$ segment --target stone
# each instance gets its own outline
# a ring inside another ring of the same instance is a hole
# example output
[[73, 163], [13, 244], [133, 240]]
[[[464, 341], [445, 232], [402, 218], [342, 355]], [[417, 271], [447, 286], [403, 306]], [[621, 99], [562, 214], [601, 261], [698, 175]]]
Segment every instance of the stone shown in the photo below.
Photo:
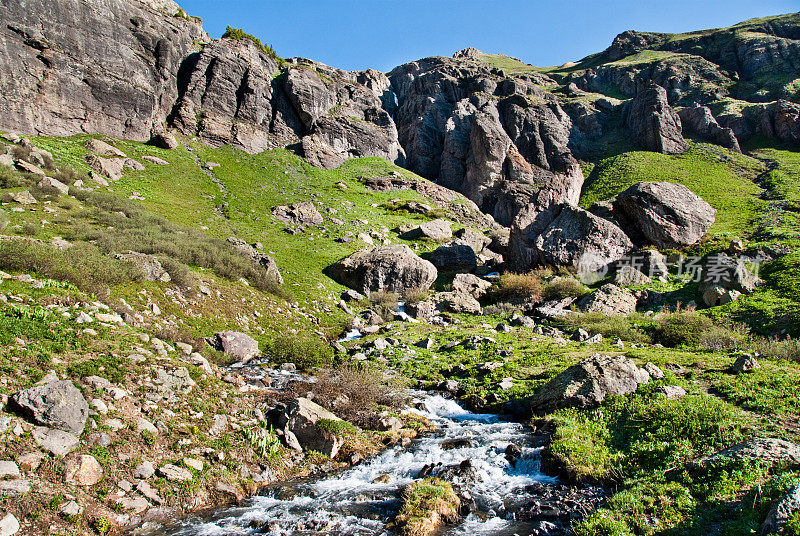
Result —
[[204, 465], [203, 461], [196, 458], [184, 457], [182, 461], [184, 465], [191, 469], [193, 469], [199, 472], [204, 470]]
[[432, 296], [431, 299], [435, 305], [437, 311], [444, 312], [470, 314], [480, 314], [482, 310], [480, 303], [475, 298], [470, 295], [453, 292], [441, 292]]
[[133, 264], [136, 268], [144, 277], [146, 281], [171, 282], [171, 275], [164, 269], [160, 261], [154, 256], [132, 251], [122, 254], [116, 254], [114, 258]]
[[744, 460], [763, 461], [772, 464], [785, 464], [792, 468], [800, 465], [800, 446], [785, 440], [773, 438], [754, 438], [735, 445], [704, 458], [699, 461], [700, 465], [712, 464], [732, 460]]
[[122, 316], [117, 314], [111, 313], [103, 313], [97, 312], [99, 313], [95, 313], [95, 318], [97, 321], [112, 324], [120, 324], [124, 323]]
[[454, 277], [452, 285], [453, 292], [469, 295], [476, 299], [479, 299], [486, 295], [487, 292], [491, 286], [491, 283], [472, 274], [460, 273]]
[[79, 390], [69, 381], [64, 380], [35, 386], [15, 393], [9, 400], [11, 409], [40, 425], [64, 430], [79, 436], [84, 430], [89, 411], [88, 404]]
[[191, 472], [187, 469], [176, 466], [172, 464], [166, 464], [158, 469], [158, 475], [170, 481], [178, 481], [176, 482], [191, 481], [193, 478]]
[[234, 237], [229, 237], [226, 241], [237, 253], [252, 260], [264, 269], [268, 277], [273, 278], [278, 285], [283, 284], [283, 280], [275, 260], [267, 254], [261, 253], [252, 246], [241, 239]]
[[146, 432], [155, 435], [157, 435], [159, 432], [156, 426], [146, 419], [142, 417], [137, 417], [135, 420], [136, 425], [139, 432]]
[[120, 507], [122, 511], [129, 512], [135, 515], [141, 514], [150, 508], [151, 504], [144, 498], [140, 497], [129, 497], [125, 496], [116, 500], [116, 504]]
[[125, 158], [127, 156], [122, 151], [110, 144], [98, 139], [90, 139], [84, 144], [85, 148], [95, 155], [104, 156], [112, 156]]
[[53, 428], [47, 428], [43, 426], [37, 426], [33, 431], [33, 438], [39, 446], [54, 456], [65, 456], [80, 446], [80, 441], [76, 435]]
[[245, 498], [245, 494], [243, 492], [239, 487], [229, 483], [223, 480], [217, 480], [214, 484], [214, 490], [224, 495], [227, 495], [231, 497], [237, 502], [241, 501]]
[[647, 362], [642, 368], [649, 374], [652, 379], [657, 380], [663, 379], [665, 376], [664, 372], [657, 366], [651, 362]]
[[636, 311], [637, 299], [633, 294], [611, 283], [607, 283], [589, 294], [577, 302], [577, 307], [581, 310], [588, 313], [597, 312], [613, 315], [628, 316]]
[[458, 238], [457, 242], [461, 244], [467, 245], [472, 248], [476, 255], [480, 254], [491, 244], [492, 239], [471, 229], [465, 227], [455, 232], [454, 236]]
[[143, 161], [144, 160], [157, 165], [164, 166], [169, 165], [169, 162], [165, 160], [155, 156], [151, 155], [144, 155], [141, 157]]
[[323, 223], [323, 217], [316, 208], [312, 202], [306, 201], [287, 205], [276, 206], [272, 210], [272, 215], [277, 219], [285, 223], [305, 227], [319, 225]]
[[161, 131], [154, 134], [149, 140], [149, 144], [162, 149], [169, 150], [173, 150], [177, 148], [179, 144], [177, 140], [173, 134], [165, 131]]
[[215, 349], [224, 353], [240, 362], [245, 363], [260, 355], [258, 342], [250, 336], [240, 332], [227, 331], [217, 333], [212, 337], [207, 339], [210, 346]]
[[30, 481], [26, 480], [17, 479], [13, 480], [0, 480], [0, 498], [11, 498], [29, 494], [32, 488]]
[[432, 338], [424, 338], [414, 344], [415, 346], [428, 350], [432, 348], [434, 344], [434, 342]]
[[400, 430], [404, 426], [401, 420], [394, 416], [383, 416], [378, 420], [377, 427], [377, 431], [386, 431], [394, 433]]
[[136, 465], [133, 471], [133, 476], [136, 478], [146, 480], [152, 477], [155, 473], [155, 469], [153, 463], [146, 460]]
[[18, 465], [13, 461], [0, 461], [0, 480], [11, 479], [15, 479], [20, 477], [20, 469]]
[[760, 534], [765, 535], [783, 532], [783, 528], [789, 520], [800, 508], [800, 484], [795, 484], [774, 503], [770, 509], [765, 520], [760, 527]]
[[99, 482], [103, 475], [103, 468], [93, 456], [89, 455], [82, 455], [68, 459], [65, 465], [64, 479], [66, 483], [82, 486], [91, 486]]
[[31, 472], [36, 471], [43, 460], [45, 459], [46, 455], [41, 452], [30, 452], [18, 457], [17, 460], [20, 469], [25, 472]]
[[640, 182], [630, 187], [618, 195], [613, 204], [614, 216], [624, 230], [640, 245], [652, 244], [659, 248], [680, 248], [696, 244], [706, 233], [715, 220], [716, 209], [683, 185], [666, 182]]
[[582, 273], [600, 271], [604, 273], [608, 265], [620, 259], [633, 249], [633, 244], [619, 227], [580, 208], [565, 205], [560, 213], [537, 239], [535, 243], [541, 262], [557, 266], [572, 266], [578, 268], [580, 277]]
[[400, 237], [404, 239], [408, 239], [427, 238], [434, 241], [443, 241], [453, 238], [451, 227], [451, 223], [443, 219], [436, 219], [419, 225], [406, 232], [402, 233]]
[[6, 513], [0, 520], [0, 536], [13, 536], [18, 533], [21, 527], [16, 517], [11, 513]]
[[635, 268], [628, 266], [623, 266], [617, 270], [614, 276], [614, 283], [620, 287], [635, 286], [648, 285], [652, 283], [651, 278]]
[[655, 388], [653, 392], [664, 396], [668, 399], [677, 399], [682, 397], [686, 395], [687, 393], [683, 387], [672, 385], [663, 385]]
[[38, 187], [45, 192], [51, 193], [55, 193], [63, 195], [68, 195], [69, 191], [69, 186], [53, 178], [49, 177], [43, 177], [37, 184]]
[[223, 414], [218, 414], [213, 416], [213, 423], [209, 430], [209, 434], [213, 436], [218, 436], [223, 433], [227, 432], [229, 424], [227, 416]]
[[445, 272], [472, 272], [477, 266], [477, 258], [473, 249], [468, 245], [452, 242], [447, 244], [439, 246], [431, 253], [430, 260], [437, 270]]
[[78, 503], [73, 500], [70, 501], [60, 506], [58, 510], [59, 514], [68, 518], [75, 518], [83, 513], [84, 509]]
[[547, 383], [531, 400], [530, 407], [535, 412], [540, 413], [568, 407], [589, 407], [597, 405], [609, 395], [622, 395], [635, 392], [640, 384], [648, 382], [650, 378], [646, 372], [638, 368], [632, 360], [623, 356], [609, 356], [594, 354], [593, 356], [570, 367]]
[[348, 289], [343, 292], [341, 296], [342, 300], [347, 302], [356, 301], [361, 301], [365, 299], [364, 295], [352, 289]]
[[741, 260], [723, 253], [719, 253], [708, 257], [704, 266], [700, 285], [698, 290], [702, 293], [704, 302], [710, 306], [720, 305], [734, 301], [743, 293], [747, 294], [753, 292], [762, 282]]
[[740, 374], [759, 369], [760, 365], [754, 355], [745, 353], [741, 353], [736, 359], [730, 370], [737, 374]]
[[343, 439], [339, 437], [334, 433], [325, 429], [320, 429], [317, 425], [321, 420], [330, 421], [342, 421], [339, 417], [310, 400], [301, 397], [290, 401], [283, 413], [282, 421], [286, 424], [283, 425], [284, 437], [288, 445], [292, 448], [308, 451], [313, 450], [321, 452], [331, 458], [335, 457], [343, 443]]
[[380, 245], [357, 252], [328, 267], [326, 271], [337, 282], [364, 294], [376, 291], [390, 291], [400, 293], [412, 289], [427, 290], [437, 277], [437, 270], [433, 264], [418, 257], [407, 245]]
[[631, 132], [631, 137], [647, 150], [659, 152], [666, 154], [680, 154], [686, 151], [688, 146], [682, 135], [681, 121], [679, 116], [668, 103], [666, 90], [660, 86], [652, 83], [636, 94], [632, 101], [627, 119], [627, 125]]
[[12, 201], [24, 205], [31, 205], [38, 204], [38, 202], [34, 196], [27, 190], [25, 190], [18, 192], [14, 193], [10, 193], [6, 195], [6, 201]]

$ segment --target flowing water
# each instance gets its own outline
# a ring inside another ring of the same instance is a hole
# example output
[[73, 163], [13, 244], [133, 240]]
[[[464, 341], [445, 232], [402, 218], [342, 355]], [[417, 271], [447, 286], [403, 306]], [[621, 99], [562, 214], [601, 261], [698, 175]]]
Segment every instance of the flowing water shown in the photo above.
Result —
[[[556, 479], [540, 473], [540, 449], [532, 446], [530, 430], [518, 423], [504, 421], [494, 415], [470, 413], [454, 402], [437, 395], [416, 393], [418, 402], [418, 411], [439, 427], [437, 432], [416, 440], [408, 447], [395, 446], [343, 472], [315, 481], [279, 485], [252, 499], [245, 506], [222, 509], [206, 517], [194, 517], [152, 533], [161, 536], [212, 536], [253, 534], [296, 535], [376, 536], [393, 534], [387, 526], [400, 508], [399, 494], [403, 487], [417, 479], [426, 464], [442, 464], [433, 471], [434, 476], [442, 469], [469, 460], [474, 471], [474, 482], [468, 487], [477, 507], [460, 524], [447, 528], [445, 535], [495, 535], [530, 534], [527, 524], [514, 520], [514, 513], [533, 498], [530, 489], [537, 483], [552, 484]], [[512, 443], [521, 448], [521, 455], [513, 466], [505, 456], [506, 447]]]

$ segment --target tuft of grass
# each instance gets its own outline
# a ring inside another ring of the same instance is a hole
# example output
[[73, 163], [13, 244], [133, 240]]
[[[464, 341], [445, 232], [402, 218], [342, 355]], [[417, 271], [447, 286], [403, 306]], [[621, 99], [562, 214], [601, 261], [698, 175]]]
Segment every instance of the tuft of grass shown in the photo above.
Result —
[[415, 482], [406, 487], [402, 493], [403, 505], [395, 520], [404, 536], [428, 536], [434, 533], [444, 523], [451, 523], [457, 521], [460, 501], [453, 489], [451, 484], [437, 478], [428, 478]]
[[282, 63], [283, 59], [279, 56], [271, 45], [265, 45], [257, 38], [252, 35], [245, 32], [241, 29], [228, 26], [222, 36], [223, 39], [227, 38], [237, 40], [247, 39], [254, 43], [261, 51], [277, 62]]

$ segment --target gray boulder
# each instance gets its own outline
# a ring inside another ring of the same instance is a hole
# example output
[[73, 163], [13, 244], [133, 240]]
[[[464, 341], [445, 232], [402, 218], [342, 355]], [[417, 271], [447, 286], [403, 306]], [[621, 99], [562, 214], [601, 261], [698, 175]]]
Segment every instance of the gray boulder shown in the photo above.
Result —
[[491, 286], [491, 283], [472, 274], [460, 273], [455, 276], [452, 285], [452, 290], [457, 293], [470, 295], [474, 298], [479, 299], [484, 296]]
[[571, 206], [564, 206], [560, 213], [537, 239], [535, 243], [541, 262], [557, 266], [573, 266], [589, 271], [601, 270], [633, 250], [633, 244], [619, 227], [580, 208]]
[[734, 301], [741, 294], [747, 294], [753, 292], [762, 282], [748, 267], [735, 258], [722, 253], [707, 257], [704, 267], [699, 290], [702, 294], [704, 302], [710, 306], [722, 305], [730, 301]]
[[83, 432], [89, 412], [89, 406], [80, 391], [69, 381], [53, 381], [26, 389], [15, 393], [9, 400], [11, 408], [34, 422], [43, 426], [66, 431], [78, 436]]
[[754, 355], [746, 353], [741, 353], [736, 359], [731, 369], [735, 374], [740, 374], [752, 371], [760, 368], [760, 365]]
[[767, 535], [782, 532], [783, 528], [789, 520], [800, 508], [800, 484], [797, 484], [792, 487], [773, 504], [760, 528], [761, 535]]
[[438, 247], [431, 254], [430, 260], [439, 271], [448, 272], [472, 272], [477, 266], [477, 258], [473, 249], [468, 245], [452, 242]]
[[666, 182], [639, 182], [618, 195], [613, 205], [614, 215], [622, 227], [634, 240], [643, 244], [652, 244], [660, 248], [681, 248], [695, 244], [702, 238], [714, 222], [717, 210], [683, 185]]
[[427, 238], [436, 241], [444, 241], [452, 238], [451, 223], [443, 219], [437, 219], [421, 224], [401, 234], [400, 237], [404, 239], [408, 239]]
[[258, 342], [250, 336], [240, 332], [229, 331], [225, 331], [214, 334], [216, 335], [207, 339], [208, 344], [213, 348], [224, 353], [240, 362], [247, 362], [260, 354]]
[[491, 244], [492, 240], [484, 235], [468, 228], [462, 228], [455, 232], [454, 235], [458, 240], [456, 242], [467, 245], [472, 248], [476, 255], [481, 253]]
[[577, 304], [578, 308], [585, 312], [598, 312], [610, 315], [619, 315], [626, 316], [636, 312], [637, 298], [631, 293], [613, 284], [607, 283], [598, 289], [592, 292], [580, 300]]
[[324, 421], [340, 423], [341, 419], [321, 406], [306, 398], [299, 397], [293, 400], [288, 404], [281, 418], [285, 441], [289, 447], [299, 451], [307, 451], [314, 450], [322, 453], [332, 458], [336, 456], [344, 441], [332, 431], [324, 427]]
[[407, 245], [382, 245], [359, 251], [330, 266], [327, 271], [332, 278], [341, 284], [363, 293], [386, 290], [400, 293], [410, 289], [428, 290], [437, 277], [437, 270], [433, 264], [417, 256]]
[[623, 266], [617, 270], [614, 276], [614, 283], [622, 287], [631, 286], [648, 285], [652, 283], [652, 279], [637, 269], [630, 266]]
[[277, 219], [285, 223], [301, 226], [319, 225], [324, 221], [322, 216], [312, 202], [304, 201], [288, 205], [275, 206], [272, 211], [272, 215]]
[[645, 149], [666, 154], [679, 154], [685, 152], [688, 146], [682, 135], [680, 118], [668, 102], [666, 91], [663, 87], [651, 84], [636, 95], [632, 101], [627, 120], [627, 124], [631, 132], [632, 137]]
[[480, 303], [471, 295], [454, 292], [443, 292], [435, 294], [431, 299], [435, 304], [437, 311], [442, 312], [473, 314], [480, 314], [482, 310]]
[[547, 383], [532, 399], [530, 406], [535, 413], [547, 412], [566, 407], [589, 407], [599, 404], [609, 395], [621, 395], [635, 392], [640, 384], [649, 382], [650, 377], [644, 370], [638, 368], [633, 361], [623, 356], [614, 357], [597, 354], [570, 367]]

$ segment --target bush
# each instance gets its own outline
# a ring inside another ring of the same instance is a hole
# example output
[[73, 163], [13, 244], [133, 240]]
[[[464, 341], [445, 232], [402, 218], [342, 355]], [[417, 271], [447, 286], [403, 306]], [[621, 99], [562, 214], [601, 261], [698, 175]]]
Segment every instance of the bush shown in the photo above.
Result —
[[387, 291], [377, 291], [370, 293], [369, 300], [375, 304], [373, 308], [384, 321], [390, 321], [393, 319], [398, 307], [399, 295], [393, 292]]
[[294, 363], [300, 370], [329, 365], [333, 362], [333, 349], [314, 334], [280, 334], [267, 346], [267, 352], [274, 363]]
[[585, 313], [565, 316], [563, 323], [572, 330], [583, 328], [592, 334], [601, 333], [605, 339], [614, 339], [619, 338], [625, 341], [645, 343], [652, 342], [648, 332], [652, 326], [652, 320], [639, 313], [634, 313], [628, 317], [618, 316], [609, 316], [603, 313]]
[[378, 369], [366, 364], [344, 364], [332, 369], [327, 369], [321, 372], [314, 387], [315, 400], [326, 407], [335, 408], [337, 415], [364, 428], [370, 428], [378, 406], [399, 410], [407, 402], [407, 397], [398, 380], [384, 378], [383, 373]]
[[735, 325], [712, 325], [700, 335], [700, 347], [709, 350], [721, 351], [722, 350], [731, 350], [743, 347], [747, 343], [748, 337], [748, 329], [743, 325], [737, 324]]
[[689, 310], [672, 313], [667, 313], [660, 316], [657, 320], [655, 331], [655, 339], [662, 344], [669, 347], [685, 346], [694, 347], [699, 346], [703, 334], [712, 328], [713, 324], [709, 318], [694, 311]]
[[532, 273], [524, 274], [506, 273], [501, 276], [496, 289], [492, 292], [493, 297], [496, 301], [505, 300], [520, 303], [538, 303], [542, 301], [543, 297], [542, 281], [540, 277]]
[[587, 293], [589, 289], [581, 282], [571, 277], [556, 277], [550, 281], [546, 282], [543, 289], [543, 297], [545, 300], [564, 299], [570, 297], [579, 297]]
[[265, 45], [257, 38], [252, 35], [245, 32], [239, 28], [234, 28], [230, 26], [227, 26], [226, 31], [223, 33], [222, 38], [227, 38], [236, 40], [247, 39], [254, 43], [261, 51], [265, 53], [274, 60], [279, 63], [283, 61], [271, 45]]
[[760, 338], [757, 338], [751, 342], [751, 349], [769, 358], [781, 360], [787, 360], [800, 362], [800, 340], [793, 338], [788, 338], [784, 340]]
[[408, 485], [402, 492], [403, 505], [395, 520], [397, 524], [401, 529], [401, 533], [408, 536], [421, 536], [434, 533], [443, 523], [451, 523], [457, 521], [460, 501], [451, 484], [437, 478], [427, 478]]
[[0, 269], [7, 271], [32, 272], [60, 281], [68, 281], [83, 291], [100, 295], [106, 293], [110, 287], [126, 282], [141, 280], [142, 274], [129, 263], [123, 262], [102, 254], [95, 246], [85, 243], [77, 243], [67, 249], [59, 250], [49, 245], [19, 239], [0, 241]]
[[13, 188], [22, 187], [28, 184], [23, 175], [12, 168], [4, 165], [0, 165], [0, 188]]

